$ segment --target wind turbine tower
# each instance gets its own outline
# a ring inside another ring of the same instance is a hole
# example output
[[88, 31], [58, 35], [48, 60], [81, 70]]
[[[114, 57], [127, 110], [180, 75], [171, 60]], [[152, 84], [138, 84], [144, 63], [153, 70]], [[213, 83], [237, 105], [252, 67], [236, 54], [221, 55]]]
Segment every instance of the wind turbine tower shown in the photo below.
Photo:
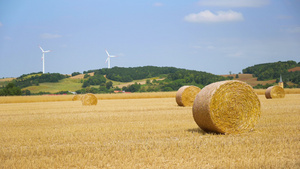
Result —
[[106, 49], [105, 50], [108, 56], [105, 63], [108, 63], [108, 68], [110, 68], [110, 58], [115, 57], [116, 57], [118, 56], [110, 55]]
[[43, 64], [43, 75], [45, 72], [45, 61], [44, 54], [52, 51], [49, 50], [45, 51], [44, 51], [40, 45], [39, 47], [41, 50], [43, 54], [42, 58]]

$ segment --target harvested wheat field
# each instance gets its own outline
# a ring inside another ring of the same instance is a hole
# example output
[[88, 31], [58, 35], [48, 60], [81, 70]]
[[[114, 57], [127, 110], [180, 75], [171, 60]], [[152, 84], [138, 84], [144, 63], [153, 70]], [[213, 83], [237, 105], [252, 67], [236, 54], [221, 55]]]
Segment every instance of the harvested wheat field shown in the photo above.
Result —
[[193, 119], [192, 107], [179, 107], [173, 97], [161, 98], [121, 99], [99, 100], [96, 106], [84, 106], [78, 101], [63, 101], [58, 101], [23, 103], [6, 103], [0, 104], [0, 168], [300, 168], [300, 94], [288, 94], [282, 99], [266, 99], [264, 95], [258, 95], [261, 102], [261, 115], [253, 131], [240, 134], [229, 134], [221, 135], [210, 133], [206, 133], [199, 128]]

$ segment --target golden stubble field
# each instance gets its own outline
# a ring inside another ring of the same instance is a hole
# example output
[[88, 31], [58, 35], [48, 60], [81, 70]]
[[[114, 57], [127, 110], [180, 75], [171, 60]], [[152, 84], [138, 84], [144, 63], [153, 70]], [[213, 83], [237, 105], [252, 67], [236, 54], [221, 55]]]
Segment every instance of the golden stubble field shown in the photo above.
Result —
[[0, 103], [0, 168], [300, 168], [300, 94], [287, 94], [285, 98], [268, 100], [262, 95], [258, 95], [262, 105], [262, 113], [256, 128], [253, 132], [231, 135], [220, 135], [202, 132], [193, 120], [191, 107], [178, 107], [174, 97], [160, 98], [118, 99], [98, 100], [97, 106], [82, 106], [80, 101], [35, 102], [29, 103]]

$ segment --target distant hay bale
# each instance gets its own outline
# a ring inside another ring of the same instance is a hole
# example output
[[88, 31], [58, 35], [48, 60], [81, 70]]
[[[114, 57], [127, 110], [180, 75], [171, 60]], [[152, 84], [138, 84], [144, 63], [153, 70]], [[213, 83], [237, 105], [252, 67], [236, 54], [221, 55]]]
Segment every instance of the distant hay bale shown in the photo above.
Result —
[[82, 105], [97, 105], [98, 100], [96, 96], [94, 94], [89, 93], [87, 94], [86, 94], [82, 97], [81, 102], [82, 100]]
[[196, 96], [201, 90], [199, 87], [193, 86], [183, 86], [177, 91], [176, 96], [176, 101], [179, 106], [192, 106]]
[[72, 99], [72, 101], [76, 101], [81, 100], [82, 96], [80, 95], [74, 95]]
[[268, 99], [279, 98], [284, 98], [285, 96], [285, 92], [283, 88], [279, 86], [272, 86], [268, 88], [267, 89], [265, 93], [265, 97]]
[[193, 116], [195, 121], [199, 127], [203, 130], [207, 132], [226, 133], [239, 133], [253, 130], [255, 125], [256, 124], [261, 112], [260, 108], [261, 106], [258, 97], [251, 86], [243, 82], [236, 80], [230, 80], [226, 81], [222, 81], [210, 84], [202, 89], [197, 95], [194, 102], [193, 109]]

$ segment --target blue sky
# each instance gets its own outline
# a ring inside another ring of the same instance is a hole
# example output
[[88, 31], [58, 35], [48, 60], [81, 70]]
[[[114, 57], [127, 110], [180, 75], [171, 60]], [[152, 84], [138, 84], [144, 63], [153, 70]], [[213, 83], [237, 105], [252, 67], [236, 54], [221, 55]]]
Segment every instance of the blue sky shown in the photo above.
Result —
[[123, 1], [117, 0], [53, 0], [49, 1], [31, 0], [0, 0], [0, 77], [17, 77], [23, 74], [42, 71], [41, 51], [38, 46], [41, 45], [44, 50], [53, 50], [45, 55], [45, 72], [68, 74], [107, 67], [105, 48], [112, 55], [120, 56], [111, 60], [111, 66], [126, 67], [131, 67], [151, 65], [156, 66], [170, 66], [207, 72], [220, 75], [225, 74], [242, 72], [243, 68], [261, 63], [292, 60], [300, 62], [300, 0], [201, 0], [179, 1], [163, 0], [159, 1], [149, 0], [144, 1], [138, 0]]

